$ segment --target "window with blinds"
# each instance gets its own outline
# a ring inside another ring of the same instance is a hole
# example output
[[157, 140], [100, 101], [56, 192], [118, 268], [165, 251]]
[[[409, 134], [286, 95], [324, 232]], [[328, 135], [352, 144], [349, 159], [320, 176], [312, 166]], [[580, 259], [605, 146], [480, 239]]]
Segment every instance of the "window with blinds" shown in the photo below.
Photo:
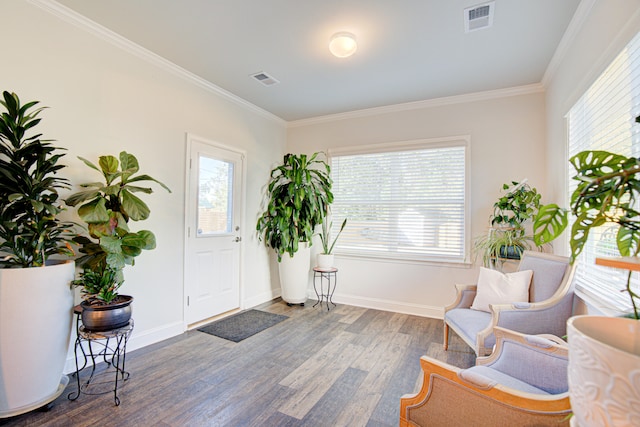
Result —
[[448, 262], [463, 262], [465, 258], [467, 237], [466, 191], [468, 142], [464, 139], [443, 139], [384, 145], [364, 148], [332, 150], [330, 154], [334, 199], [331, 209], [333, 226], [332, 235], [336, 233], [344, 218], [349, 220], [336, 245], [336, 253], [385, 258], [412, 260], [434, 260]]
[[[638, 33], [573, 107], [568, 114], [568, 153], [569, 157], [585, 150], [603, 150], [635, 157], [640, 155], [640, 125], [634, 121], [640, 113], [640, 33]], [[632, 306], [628, 294], [621, 291], [625, 288], [628, 272], [624, 270], [595, 266], [595, 257], [618, 256], [616, 240], [617, 226], [608, 224], [591, 232], [589, 240], [580, 258], [576, 276], [576, 287], [591, 297], [605, 310], [626, 311]], [[570, 166], [568, 177], [569, 196], [575, 190], [577, 182], [572, 179], [576, 172]], [[640, 292], [640, 281], [634, 272], [633, 285], [636, 292]], [[571, 221], [576, 218], [570, 215]]]

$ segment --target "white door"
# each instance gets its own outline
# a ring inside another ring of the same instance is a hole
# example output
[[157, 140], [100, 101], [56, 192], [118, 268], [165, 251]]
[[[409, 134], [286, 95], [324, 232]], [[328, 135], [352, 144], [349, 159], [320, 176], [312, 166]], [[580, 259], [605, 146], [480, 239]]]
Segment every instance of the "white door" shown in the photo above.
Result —
[[188, 187], [187, 192], [185, 271], [185, 320], [187, 324], [192, 324], [240, 307], [240, 273], [241, 221], [243, 185], [243, 154], [215, 145], [193, 135], [187, 135], [189, 157], [187, 176]]

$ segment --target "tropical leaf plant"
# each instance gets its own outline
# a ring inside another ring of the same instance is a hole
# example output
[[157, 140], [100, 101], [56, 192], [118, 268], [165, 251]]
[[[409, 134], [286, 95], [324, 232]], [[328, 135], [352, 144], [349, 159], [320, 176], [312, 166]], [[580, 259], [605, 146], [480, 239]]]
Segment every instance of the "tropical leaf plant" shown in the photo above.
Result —
[[[152, 182], [171, 192], [166, 185], [146, 174], [137, 175], [139, 171], [139, 163], [135, 156], [124, 151], [119, 154], [119, 158], [109, 155], [100, 157], [97, 165], [79, 156], [86, 165], [102, 174], [105, 182], [91, 182], [80, 185], [83, 190], [69, 196], [65, 201], [67, 205], [77, 207], [77, 213], [87, 225], [89, 237], [79, 236], [74, 240], [81, 245], [80, 251], [83, 255], [76, 262], [85, 269], [80, 279], [73, 282], [79, 286], [84, 286], [85, 299], [95, 299], [109, 304], [117, 295], [117, 289], [124, 283], [123, 270], [126, 265], [135, 265], [135, 258], [145, 250], [153, 250], [156, 246], [155, 236], [150, 230], [131, 231], [128, 225], [129, 221], [144, 221], [150, 216], [150, 210], [147, 204], [134, 193], [152, 194], [153, 188], [138, 185], [143, 182]], [[102, 286], [99, 292], [93, 292], [97, 282]]]
[[[573, 263], [583, 250], [593, 229], [610, 222], [619, 226], [616, 237], [617, 248], [621, 256], [637, 257], [640, 250], [640, 213], [637, 208], [640, 191], [640, 158], [626, 156], [605, 151], [582, 151], [569, 159], [576, 172], [573, 179], [579, 182], [571, 196], [570, 209], [566, 209], [554, 204], [543, 206], [534, 220], [534, 237], [536, 244], [548, 243], [560, 236], [567, 226], [569, 212], [575, 216], [575, 221], [572, 226], [570, 237], [571, 258]], [[635, 293], [631, 287], [631, 275], [629, 272], [626, 289], [630, 297], [635, 318], [640, 318], [639, 306], [640, 296]]]
[[272, 169], [267, 189], [267, 205], [257, 222], [256, 229], [260, 238], [268, 246], [275, 250], [280, 262], [283, 254], [288, 253], [291, 257], [297, 252], [301, 242], [306, 242], [311, 245], [315, 227], [323, 222], [325, 215], [329, 206], [333, 201], [333, 195], [331, 191], [332, 181], [330, 177], [330, 167], [324, 160], [318, 159], [319, 153], [314, 153], [310, 158], [306, 155], [285, 154], [282, 165]]
[[70, 242], [73, 236], [73, 222], [59, 220], [58, 215], [63, 211], [57, 190], [69, 188], [69, 181], [57, 174], [64, 166], [59, 162], [64, 155], [59, 148], [52, 145], [51, 141], [41, 139], [42, 134], [30, 134], [41, 121], [39, 115], [47, 107], [38, 107], [39, 101], [34, 101], [23, 104], [15, 93], [4, 91], [0, 103], [4, 109], [0, 116], [0, 267], [35, 267], [44, 265], [49, 257], [55, 255], [72, 256], [73, 252]]
[[535, 187], [531, 187], [525, 179], [519, 182], [515, 181], [503, 184], [502, 189], [505, 193], [494, 203], [494, 211], [490, 218], [491, 227], [488, 233], [477, 237], [474, 241], [473, 251], [475, 260], [481, 255], [484, 267], [500, 267], [502, 259], [519, 259], [523, 252], [533, 248], [533, 236], [527, 233], [524, 224], [538, 213], [541, 196]]

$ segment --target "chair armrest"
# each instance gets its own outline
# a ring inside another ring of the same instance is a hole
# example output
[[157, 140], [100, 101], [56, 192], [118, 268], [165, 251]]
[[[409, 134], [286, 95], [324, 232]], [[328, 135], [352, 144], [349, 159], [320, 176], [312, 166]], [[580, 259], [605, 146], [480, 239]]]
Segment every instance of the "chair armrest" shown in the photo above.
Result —
[[420, 361], [423, 372], [422, 385], [418, 393], [402, 396], [400, 403], [400, 427], [422, 425], [459, 425], [494, 426], [497, 418], [509, 425], [523, 425], [568, 426], [569, 422], [567, 416], [571, 412], [568, 393], [557, 395], [542, 395], [523, 392], [498, 384], [486, 384], [479, 378], [481, 384], [474, 385], [475, 379], [471, 378], [465, 379], [461, 378], [461, 369], [429, 357], [423, 356]]
[[457, 308], [470, 308], [476, 295], [477, 289], [477, 285], [455, 285], [456, 291], [456, 298], [453, 303], [449, 305], [444, 307], [444, 313], [450, 310]]
[[527, 347], [548, 353], [552, 353], [560, 357], [568, 358], [568, 344], [558, 337], [550, 334], [528, 335], [500, 327], [495, 327], [493, 331], [496, 337], [496, 345], [495, 350], [489, 356], [476, 358], [476, 365], [489, 366], [495, 364], [501, 357], [511, 357], [505, 349], [505, 341], [510, 341], [515, 342]]
[[[478, 333], [477, 337], [477, 341], [482, 347], [485, 341], [493, 332], [495, 327], [501, 327], [528, 334], [538, 334], [549, 333], [559, 336], [565, 335], [566, 331], [566, 321], [571, 313], [571, 300], [563, 301], [566, 296], [556, 298], [551, 298], [542, 302], [532, 303], [522, 303], [500, 304], [490, 305], [492, 316], [491, 321], [487, 327]], [[568, 304], [566, 312], [567, 317], [559, 317], [554, 312], [558, 309], [559, 305], [564, 303]], [[549, 313], [547, 316], [545, 312]]]

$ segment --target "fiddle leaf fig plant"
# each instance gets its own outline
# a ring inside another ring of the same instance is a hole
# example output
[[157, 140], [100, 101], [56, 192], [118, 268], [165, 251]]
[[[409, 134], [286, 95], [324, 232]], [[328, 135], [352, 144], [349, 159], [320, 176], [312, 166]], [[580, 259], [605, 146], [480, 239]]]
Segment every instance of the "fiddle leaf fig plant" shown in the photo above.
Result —
[[0, 103], [4, 109], [0, 115], [0, 267], [33, 267], [44, 266], [48, 258], [53, 255], [73, 256], [71, 244], [74, 223], [60, 220], [58, 216], [63, 210], [59, 198], [58, 189], [69, 189], [69, 180], [56, 174], [65, 166], [59, 163], [64, 154], [48, 140], [41, 139], [42, 134], [27, 135], [42, 120], [38, 117], [45, 107], [37, 107], [38, 101], [23, 104], [15, 93], [4, 91]]
[[300, 242], [306, 242], [311, 245], [315, 227], [323, 222], [325, 215], [329, 206], [333, 201], [333, 195], [331, 191], [332, 181], [330, 177], [330, 167], [324, 160], [318, 159], [319, 153], [314, 153], [310, 158], [306, 155], [286, 154], [281, 165], [272, 170], [267, 188], [267, 204], [266, 208], [257, 221], [256, 229], [260, 239], [265, 241], [266, 245], [274, 249], [280, 262], [283, 254], [288, 253], [291, 257], [297, 252]]
[[89, 237], [81, 236], [75, 239], [81, 246], [80, 252], [84, 255], [76, 262], [85, 269], [79, 280], [74, 281], [75, 285], [84, 287], [85, 298], [108, 303], [118, 296], [117, 289], [124, 283], [123, 270], [126, 265], [134, 265], [135, 259], [144, 250], [153, 250], [156, 246], [155, 236], [150, 230], [131, 231], [128, 225], [129, 221], [141, 221], [149, 218], [150, 210], [147, 204], [133, 193], [152, 194], [152, 188], [137, 185], [146, 181], [154, 182], [169, 192], [172, 192], [165, 184], [145, 174], [136, 175], [139, 171], [139, 163], [135, 156], [124, 151], [118, 157], [112, 156], [100, 156], [98, 166], [83, 158], [79, 157], [86, 165], [102, 174], [105, 182], [91, 182], [80, 185], [85, 189], [66, 198], [67, 205], [77, 207], [77, 212], [81, 219], [87, 223]]

